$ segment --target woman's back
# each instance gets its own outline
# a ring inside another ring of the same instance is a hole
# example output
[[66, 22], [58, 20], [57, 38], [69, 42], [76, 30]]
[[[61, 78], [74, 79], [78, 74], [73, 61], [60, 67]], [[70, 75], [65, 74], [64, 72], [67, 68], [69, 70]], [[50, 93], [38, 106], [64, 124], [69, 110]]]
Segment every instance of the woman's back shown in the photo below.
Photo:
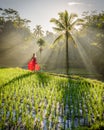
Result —
[[33, 71], [35, 70], [39, 71], [37, 70], [40, 70], [40, 67], [37, 63], [36, 57], [34, 52], [33, 55], [29, 63], [28, 64], [28, 69]]

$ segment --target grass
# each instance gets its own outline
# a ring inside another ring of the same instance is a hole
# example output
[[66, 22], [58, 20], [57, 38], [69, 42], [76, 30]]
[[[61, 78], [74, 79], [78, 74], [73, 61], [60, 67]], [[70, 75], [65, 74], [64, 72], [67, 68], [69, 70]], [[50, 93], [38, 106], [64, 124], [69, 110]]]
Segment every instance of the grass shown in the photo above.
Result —
[[0, 114], [0, 130], [5, 129], [20, 129], [27, 130], [25, 129], [35, 130], [37, 129], [42, 130], [46, 128], [50, 129], [70, 129], [74, 130], [88, 129], [95, 130], [99, 129], [104, 128], [104, 83], [100, 81], [89, 79], [91, 78], [85, 78], [78, 76], [73, 75], [68, 76], [61, 74], [57, 75], [53, 73], [37, 72], [31, 72], [27, 70], [24, 70], [20, 68], [1, 68], [0, 71], [0, 90], [1, 94], [0, 103], [1, 108], [0, 109], [1, 113]]

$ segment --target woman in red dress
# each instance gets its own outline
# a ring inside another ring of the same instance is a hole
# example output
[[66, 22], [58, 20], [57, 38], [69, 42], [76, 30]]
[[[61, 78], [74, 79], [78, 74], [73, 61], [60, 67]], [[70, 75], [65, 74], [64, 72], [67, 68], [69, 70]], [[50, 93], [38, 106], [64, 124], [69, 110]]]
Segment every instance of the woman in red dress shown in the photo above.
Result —
[[33, 53], [33, 55], [31, 59], [28, 64], [28, 70], [35, 71], [39, 71], [40, 69], [40, 67], [37, 63], [35, 53]]

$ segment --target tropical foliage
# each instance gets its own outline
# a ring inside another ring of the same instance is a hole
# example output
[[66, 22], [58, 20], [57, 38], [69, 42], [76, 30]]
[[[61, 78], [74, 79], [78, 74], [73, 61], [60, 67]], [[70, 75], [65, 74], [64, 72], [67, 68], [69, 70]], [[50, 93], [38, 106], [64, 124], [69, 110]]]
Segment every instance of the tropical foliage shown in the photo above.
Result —
[[99, 13], [98, 13], [95, 11], [90, 12], [92, 13], [88, 12], [84, 12], [83, 15], [85, 17], [83, 17], [86, 21], [86, 25], [83, 31], [81, 32], [86, 35], [82, 36], [84, 37], [82, 38], [87, 40], [87, 43], [86, 44], [90, 45], [89, 51], [92, 53], [88, 54], [91, 59], [92, 59], [93, 63], [95, 66], [97, 71], [103, 75], [104, 77], [104, 54], [103, 56], [104, 52], [104, 43], [103, 45], [104, 41], [103, 43], [104, 39], [104, 21], [103, 23], [104, 19], [104, 11], [103, 11]]

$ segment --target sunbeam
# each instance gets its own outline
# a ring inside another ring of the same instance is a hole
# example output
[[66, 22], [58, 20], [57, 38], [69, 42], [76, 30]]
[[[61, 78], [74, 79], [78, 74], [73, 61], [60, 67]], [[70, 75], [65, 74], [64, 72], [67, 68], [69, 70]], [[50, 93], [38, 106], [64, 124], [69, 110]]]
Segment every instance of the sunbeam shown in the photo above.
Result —
[[[1, 39], [0, 46], [0, 66], [11, 67], [21, 67], [25, 65], [26, 65], [34, 52], [37, 51], [38, 47], [33, 41], [27, 41], [23, 40], [21, 35], [17, 33], [13, 32], [12, 32], [8, 34], [5, 38]], [[22, 44], [21, 42], [22, 40]]]

